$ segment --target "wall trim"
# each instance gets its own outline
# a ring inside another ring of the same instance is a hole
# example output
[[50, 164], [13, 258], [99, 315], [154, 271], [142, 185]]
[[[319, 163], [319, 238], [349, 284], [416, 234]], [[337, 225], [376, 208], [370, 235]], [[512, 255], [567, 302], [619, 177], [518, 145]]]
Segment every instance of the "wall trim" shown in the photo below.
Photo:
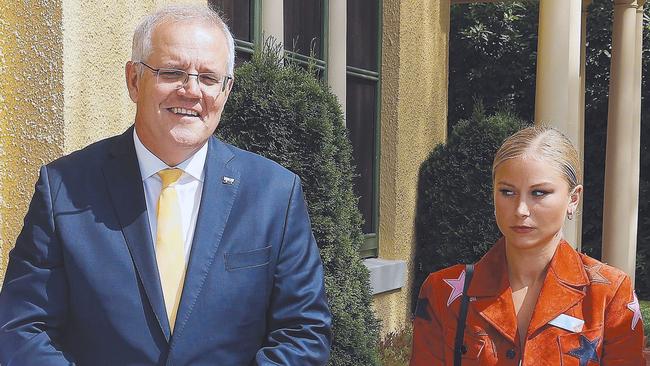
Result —
[[400, 289], [405, 286], [407, 268], [406, 261], [400, 260], [390, 260], [378, 258], [370, 258], [362, 260], [363, 264], [367, 267], [370, 272], [370, 283], [373, 295], [393, 290]]

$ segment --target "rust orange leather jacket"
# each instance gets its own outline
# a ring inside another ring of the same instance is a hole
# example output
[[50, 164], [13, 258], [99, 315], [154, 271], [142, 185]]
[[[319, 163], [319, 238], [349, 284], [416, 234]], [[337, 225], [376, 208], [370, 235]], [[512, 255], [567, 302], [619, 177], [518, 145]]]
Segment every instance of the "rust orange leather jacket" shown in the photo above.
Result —
[[[520, 345], [511, 288], [508, 283], [505, 242], [502, 237], [476, 265], [474, 274], [468, 293], [470, 297], [464, 339], [462, 365], [545, 365], [582, 366], [605, 365], [645, 366], [643, 351], [643, 326], [638, 301], [632, 287], [630, 278], [621, 271], [577, 252], [566, 241], [561, 241], [552, 259], [529, 325], [523, 355]], [[453, 365], [453, 349], [463, 283], [465, 266], [458, 265], [430, 274], [421, 289], [415, 316], [411, 366]]]

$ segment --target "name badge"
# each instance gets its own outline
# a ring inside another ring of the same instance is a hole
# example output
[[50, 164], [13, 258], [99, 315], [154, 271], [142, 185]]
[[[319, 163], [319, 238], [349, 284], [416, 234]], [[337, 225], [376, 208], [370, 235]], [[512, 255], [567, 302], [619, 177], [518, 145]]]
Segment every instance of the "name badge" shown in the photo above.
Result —
[[584, 324], [584, 320], [580, 319], [565, 314], [561, 314], [549, 322], [549, 324], [575, 333], [581, 332], [583, 328]]

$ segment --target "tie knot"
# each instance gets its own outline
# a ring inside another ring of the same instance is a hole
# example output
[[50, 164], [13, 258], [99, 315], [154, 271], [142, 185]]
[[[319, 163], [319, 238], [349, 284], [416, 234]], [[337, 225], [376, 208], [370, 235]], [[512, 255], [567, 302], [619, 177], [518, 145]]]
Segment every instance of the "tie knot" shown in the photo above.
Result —
[[177, 182], [183, 173], [182, 169], [174, 168], [169, 168], [161, 170], [157, 173], [160, 177], [162, 181], [162, 190]]

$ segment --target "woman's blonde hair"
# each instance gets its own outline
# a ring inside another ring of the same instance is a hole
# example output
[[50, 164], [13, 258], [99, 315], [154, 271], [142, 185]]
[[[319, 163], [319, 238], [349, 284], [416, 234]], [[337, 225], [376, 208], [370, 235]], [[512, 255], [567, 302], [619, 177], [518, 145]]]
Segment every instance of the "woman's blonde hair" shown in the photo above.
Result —
[[563, 134], [554, 128], [542, 126], [533, 126], [520, 130], [506, 139], [498, 150], [493, 161], [492, 172], [492, 178], [494, 181], [496, 168], [506, 160], [523, 157], [528, 157], [536, 159], [542, 159], [549, 162], [562, 173], [569, 186], [569, 192], [582, 182], [581, 169], [581, 165], [578, 153], [576, 149], [569, 139]]

